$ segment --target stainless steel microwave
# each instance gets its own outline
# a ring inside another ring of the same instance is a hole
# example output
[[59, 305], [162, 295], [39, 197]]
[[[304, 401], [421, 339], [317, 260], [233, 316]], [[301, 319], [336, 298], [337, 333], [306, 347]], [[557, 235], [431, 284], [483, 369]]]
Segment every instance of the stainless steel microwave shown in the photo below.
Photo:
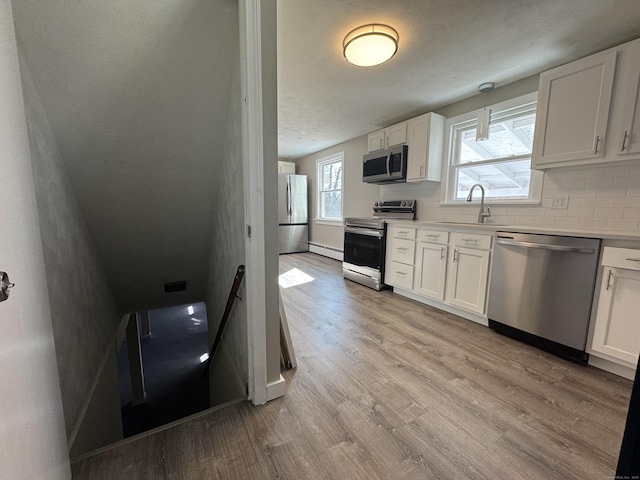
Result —
[[364, 155], [363, 160], [363, 182], [380, 184], [397, 183], [406, 182], [408, 149], [407, 145], [399, 145], [389, 149], [381, 150]]

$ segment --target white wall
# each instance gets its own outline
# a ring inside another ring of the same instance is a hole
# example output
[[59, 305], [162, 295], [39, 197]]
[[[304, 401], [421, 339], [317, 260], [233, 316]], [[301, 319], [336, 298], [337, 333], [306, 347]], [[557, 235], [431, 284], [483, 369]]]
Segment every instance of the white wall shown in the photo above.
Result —
[[[121, 315], [108, 283], [91, 237], [85, 224], [56, 143], [38, 96], [24, 55], [19, 50], [30, 148], [35, 182], [38, 211], [57, 360], [69, 448], [75, 456], [122, 438], [122, 434], [115, 357], [114, 337]], [[81, 431], [89, 426], [94, 435]], [[101, 392], [98, 398], [93, 398], [96, 390]], [[110, 372], [103, 371], [105, 366], [111, 368]], [[81, 441], [75, 441], [78, 434]]]
[[297, 173], [307, 175], [308, 179], [310, 230], [310, 242], [328, 246], [343, 250], [343, 225], [333, 226], [317, 224], [312, 220], [317, 214], [317, 184], [316, 161], [326, 156], [340, 152], [344, 152], [344, 168], [343, 217], [371, 216], [374, 202], [380, 200], [380, 186], [362, 183], [362, 158], [367, 148], [367, 136], [362, 136], [296, 160]]
[[8, 271], [16, 285], [7, 301], [0, 303], [0, 437], [0, 478], [58, 480], [71, 478], [68, 456], [50, 313], [35, 194], [20, 81], [17, 51], [10, 0], [0, 0], [0, 115], [0, 230], [3, 236], [0, 251], [0, 270]]
[[[244, 204], [241, 122], [240, 71], [238, 62], [236, 66], [228, 116], [224, 152], [224, 158], [214, 186], [215, 198], [211, 211], [213, 218], [213, 228], [209, 266], [209, 277], [206, 295], [207, 314], [209, 327], [209, 340], [212, 345], [224, 311], [237, 267], [246, 263], [246, 256], [244, 238], [246, 225], [244, 210], [238, 207]], [[220, 348], [212, 362], [210, 370], [210, 397], [212, 406], [244, 396], [248, 376], [247, 325], [247, 303], [245, 283], [243, 282], [238, 294], [242, 299], [236, 298]]]

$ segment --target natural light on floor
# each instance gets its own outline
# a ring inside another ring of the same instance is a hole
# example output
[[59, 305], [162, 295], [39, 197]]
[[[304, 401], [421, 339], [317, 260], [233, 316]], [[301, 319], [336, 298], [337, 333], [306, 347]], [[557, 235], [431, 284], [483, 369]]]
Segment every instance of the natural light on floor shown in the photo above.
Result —
[[299, 285], [306, 283], [312, 282], [314, 278], [301, 271], [296, 268], [294, 268], [285, 273], [281, 274], [279, 277], [279, 285], [283, 288], [287, 288]]

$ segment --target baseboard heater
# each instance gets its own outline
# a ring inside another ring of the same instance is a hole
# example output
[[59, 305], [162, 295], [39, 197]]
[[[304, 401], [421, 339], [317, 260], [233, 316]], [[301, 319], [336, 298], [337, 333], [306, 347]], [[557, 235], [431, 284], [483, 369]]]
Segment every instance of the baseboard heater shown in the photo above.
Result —
[[313, 253], [319, 254], [334, 259], [341, 261], [343, 260], [343, 250], [334, 247], [313, 242], [308, 242], [309, 246], [309, 251]]

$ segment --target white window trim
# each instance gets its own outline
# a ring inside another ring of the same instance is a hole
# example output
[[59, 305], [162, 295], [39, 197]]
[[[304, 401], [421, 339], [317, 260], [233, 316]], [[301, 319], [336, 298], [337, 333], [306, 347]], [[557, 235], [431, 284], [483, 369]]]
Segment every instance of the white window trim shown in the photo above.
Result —
[[[447, 148], [447, 153], [444, 164], [444, 184], [441, 190], [441, 198], [440, 205], [470, 206], [477, 208], [476, 202], [469, 203], [463, 200], [451, 200], [451, 193], [455, 188], [453, 175], [450, 175], [454, 152], [454, 137], [453, 132], [455, 128], [475, 122], [479, 115], [484, 109], [479, 109], [447, 119], [445, 123], [445, 144]], [[485, 204], [494, 205], [533, 205], [540, 204], [542, 200], [542, 192], [544, 172], [531, 169], [531, 176], [530, 193], [528, 199], [485, 199]], [[523, 107], [524, 105], [536, 103], [538, 94], [536, 91], [528, 94], [501, 102], [487, 107], [494, 111], [498, 117], [503, 116], [509, 110]], [[493, 113], [491, 118], [495, 118]]]
[[[314, 218], [314, 223], [319, 225], [342, 226], [344, 219], [344, 176], [345, 172], [344, 151], [342, 151], [320, 158], [316, 160], [316, 190], [315, 194], [316, 210], [316, 218]], [[320, 172], [321, 167], [327, 164], [333, 163], [339, 161], [342, 163], [342, 170], [340, 190], [342, 197], [340, 216], [340, 219], [334, 218], [322, 217], [320, 212], [321, 206], [320, 196], [322, 176]]]

